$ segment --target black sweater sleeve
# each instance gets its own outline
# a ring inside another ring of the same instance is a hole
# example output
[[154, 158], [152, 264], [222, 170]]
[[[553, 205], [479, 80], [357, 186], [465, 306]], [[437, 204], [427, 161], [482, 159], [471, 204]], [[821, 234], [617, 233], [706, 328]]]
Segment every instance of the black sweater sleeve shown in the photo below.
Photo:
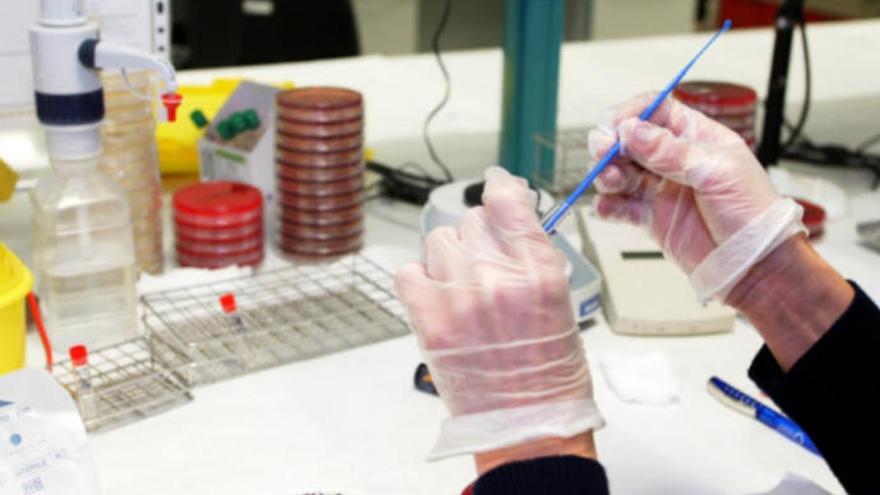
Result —
[[507, 464], [489, 471], [479, 478], [474, 486], [473, 495], [608, 495], [608, 485], [604, 470], [598, 462], [575, 456], [561, 456], [557, 457], [547, 457]]
[[806, 430], [841, 483], [850, 494], [880, 493], [880, 478], [877, 465], [877, 449], [880, 444], [880, 309], [853, 283], [856, 294], [848, 309], [831, 328], [787, 373], [783, 372], [766, 346], [758, 353], [749, 370], [751, 379], [772, 398], [786, 414]]

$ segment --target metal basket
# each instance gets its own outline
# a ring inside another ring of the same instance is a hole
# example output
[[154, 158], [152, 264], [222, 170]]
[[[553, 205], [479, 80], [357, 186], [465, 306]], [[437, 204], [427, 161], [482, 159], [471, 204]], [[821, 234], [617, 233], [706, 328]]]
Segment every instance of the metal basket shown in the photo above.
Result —
[[[187, 362], [185, 355], [168, 346], [154, 347], [153, 344], [160, 341], [140, 338], [89, 352], [88, 370], [92, 385], [92, 392], [86, 399], [78, 394], [78, 380], [70, 360], [54, 364], [53, 374], [58, 382], [68, 390], [80, 406], [81, 415], [87, 430], [93, 432], [109, 430], [159, 413], [192, 400], [188, 385], [179, 371]], [[83, 400], [89, 400], [89, 407], [83, 407]]]
[[[348, 349], [408, 334], [401, 304], [394, 297], [390, 275], [367, 258], [355, 254], [327, 265], [294, 266], [231, 280], [145, 295], [142, 299], [145, 309], [144, 320], [150, 335], [159, 337], [155, 345], [172, 347], [185, 354], [190, 361], [184, 373], [188, 383], [195, 385], [211, 383], [253, 371]], [[238, 309], [235, 314], [240, 320], [224, 312], [219, 302], [221, 296], [229, 293], [235, 294]]]

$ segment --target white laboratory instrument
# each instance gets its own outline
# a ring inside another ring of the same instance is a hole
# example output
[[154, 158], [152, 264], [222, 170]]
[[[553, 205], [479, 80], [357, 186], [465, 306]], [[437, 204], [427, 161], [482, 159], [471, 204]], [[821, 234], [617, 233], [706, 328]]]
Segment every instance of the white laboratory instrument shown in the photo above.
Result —
[[176, 85], [174, 68], [163, 58], [122, 45], [99, 41], [98, 27], [84, 16], [82, 0], [42, 0], [42, 17], [30, 30], [31, 51], [37, 116], [46, 131], [48, 153], [54, 174], [41, 179], [31, 191], [33, 211], [33, 256], [46, 328], [60, 357], [71, 347], [82, 344], [92, 349], [128, 340], [139, 333], [136, 311], [135, 266], [131, 221], [124, 193], [112, 180], [97, 170], [101, 147], [99, 127], [104, 115], [104, 97], [97, 68], [154, 68], [169, 92], [163, 98], [172, 121]]
[[643, 335], [692, 335], [718, 333], [732, 330], [736, 314], [733, 310], [715, 301], [701, 305], [686, 276], [672, 261], [665, 258], [658, 244], [641, 229], [631, 225], [600, 220], [586, 208], [581, 208], [579, 212], [585, 243], [584, 249], [590, 259], [597, 264], [603, 275], [603, 305], [609, 326], [617, 333]]
[[[567, 257], [567, 271], [570, 285], [572, 306], [576, 322], [581, 323], [593, 318], [600, 307], [600, 293], [601, 281], [598, 271], [572, 246], [563, 233], [554, 236], [554, 243]], [[465, 199], [466, 189], [481, 182], [476, 180], [459, 181], [439, 187], [432, 192], [421, 214], [421, 228], [423, 235], [442, 225], [455, 225], [459, 216], [470, 207]], [[542, 213], [553, 206], [553, 199], [547, 192], [540, 193], [539, 209]], [[480, 192], [473, 194], [477, 200], [480, 196]]]
[[[27, 29], [40, 18], [40, 0], [3, 0], [0, 5], [0, 73], [17, 75], [0, 79], [0, 117], [31, 113], [34, 105], [31, 60]], [[167, 55], [170, 51], [170, 0], [84, 0], [84, 15], [101, 26], [101, 40], [127, 45], [142, 51]], [[8, 151], [3, 158], [10, 159]], [[22, 160], [17, 160], [14, 164], [19, 165]]]

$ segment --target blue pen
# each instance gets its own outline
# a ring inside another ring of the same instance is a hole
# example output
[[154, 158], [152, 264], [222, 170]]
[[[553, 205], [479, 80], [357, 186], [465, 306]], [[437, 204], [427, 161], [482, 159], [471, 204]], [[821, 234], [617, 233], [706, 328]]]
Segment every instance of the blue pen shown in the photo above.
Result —
[[791, 420], [713, 375], [707, 383], [707, 388], [710, 394], [729, 407], [748, 416], [752, 416], [760, 422], [792, 441], [802, 446], [813, 453], [821, 457], [821, 453], [807, 434], [801, 427]]
[[[572, 207], [596, 178], [619, 154], [621, 150], [621, 144], [618, 139], [614, 144], [563, 202], [556, 205], [545, 217], [542, 223], [544, 231], [548, 234], [554, 234], [558, 225], [565, 217]], [[640, 120], [648, 120], [656, 110], [672, 92], [709, 47], [716, 41], [719, 36], [730, 29], [732, 22], [729, 18], [723, 25], [679, 72], [667, 86], [639, 116]]]

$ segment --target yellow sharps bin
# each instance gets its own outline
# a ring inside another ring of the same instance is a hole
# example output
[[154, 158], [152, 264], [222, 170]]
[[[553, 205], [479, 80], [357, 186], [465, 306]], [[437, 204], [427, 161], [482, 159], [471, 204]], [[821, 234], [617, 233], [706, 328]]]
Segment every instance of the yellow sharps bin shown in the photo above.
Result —
[[25, 307], [25, 299], [32, 287], [33, 281], [32, 275], [25, 266], [4, 244], [0, 242], [0, 375], [23, 367], [25, 358], [25, 336], [26, 330]]

